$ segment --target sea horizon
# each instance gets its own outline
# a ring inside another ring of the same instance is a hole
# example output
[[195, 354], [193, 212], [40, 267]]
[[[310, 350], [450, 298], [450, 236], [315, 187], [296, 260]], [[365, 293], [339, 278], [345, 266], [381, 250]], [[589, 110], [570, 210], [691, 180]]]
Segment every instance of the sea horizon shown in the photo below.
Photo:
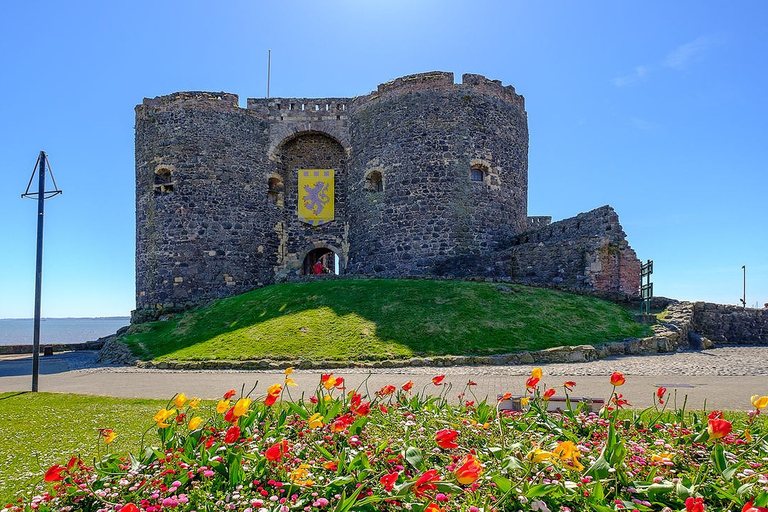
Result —
[[[103, 317], [41, 317], [40, 344], [62, 344], [83, 343], [113, 334], [119, 329], [130, 324], [130, 316], [107, 316]], [[34, 318], [5, 318], [0, 320], [0, 345], [33, 345]]]

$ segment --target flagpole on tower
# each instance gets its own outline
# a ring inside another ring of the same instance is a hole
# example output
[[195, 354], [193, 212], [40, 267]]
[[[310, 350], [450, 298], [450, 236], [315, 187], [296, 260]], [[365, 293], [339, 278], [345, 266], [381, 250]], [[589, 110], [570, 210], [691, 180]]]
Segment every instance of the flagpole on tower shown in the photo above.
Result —
[[270, 91], [271, 69], [271, 49], [269, 49], [268, 52], [268, 68], [267, 87], [267, 91], [266, 98], [269, 99], [270, 95]]

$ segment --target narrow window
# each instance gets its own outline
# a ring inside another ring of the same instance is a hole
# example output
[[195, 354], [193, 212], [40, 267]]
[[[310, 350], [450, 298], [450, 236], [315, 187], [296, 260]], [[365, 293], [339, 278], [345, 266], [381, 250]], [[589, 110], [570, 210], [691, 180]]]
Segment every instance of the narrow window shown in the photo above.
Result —
[[381, 173], [378, 171], [371, 171], [366, 177], [365, 187], [366, 191], [373, 192], [383, 192], [383, 181]]
[[172, 174], [171, 169], [165, 167], [161, 167], [155, 170], [154, 181], [154, 192], [155, 196], [158, 196], [171, 193], [173, 192], [175, 183], [172, 180]]
[[485, 180], [486, 170], [483, 166], [479, 165], [473, 165], [470, 172], [470, 177], [471, 181], [476, 182], [484, 182]]
[[279, 178], [273, 177], [268, 180], [268, 198], [269, 202], [278, 206], [283, 206], [283, 197], [284, 187], [282, 182]]

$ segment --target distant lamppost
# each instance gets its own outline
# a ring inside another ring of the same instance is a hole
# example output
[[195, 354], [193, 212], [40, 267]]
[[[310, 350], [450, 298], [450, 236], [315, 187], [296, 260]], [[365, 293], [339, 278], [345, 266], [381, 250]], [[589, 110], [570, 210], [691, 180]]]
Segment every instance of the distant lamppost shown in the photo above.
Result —
[[[42, 259], [44, 212], [44, 200], [50, 198], [63, 192], [58, 189], [52, 171], [51, 176], [55, 190], [45, 191], [45, 180], [46, 164], [48, 160], [45, 152], [41, 151], [34, 168], [27, 187], [25, 193], [20, 196], [24, 198], [30, 198], [37, 197], [38, 207], [37, 238], [36, 267], [34, 319], [33, 350], [32, 387], [33, 392], [38, 392], [39, 357], [40, 333], [41, 295], [42, 273]], [[36, 172], [38, 173], [38, 192], [29, 192]]]

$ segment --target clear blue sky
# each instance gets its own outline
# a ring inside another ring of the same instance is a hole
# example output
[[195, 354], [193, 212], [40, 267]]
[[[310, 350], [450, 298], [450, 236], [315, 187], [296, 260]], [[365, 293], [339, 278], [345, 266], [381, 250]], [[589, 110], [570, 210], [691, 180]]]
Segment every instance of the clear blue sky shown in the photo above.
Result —
[[134, 108], [142, 99], [184, 90], [228, 91], [246, 97], [265, 97], [267, 49], [272, 49], [271, 97], [351, 97], [368, 93], [381, 83], [407, 74], [437, 70], [481, 74], [513, 86], [526, 97], [530, 133], [529, 214], [564, 218], [610, 203], [618, 212], [630, 243], [642, 260], [654, 259], [656, 295], [736, 304], [742, 293], [742, 264], [747, 266], [747, 303], [768, 303], [768, 128], [767, 1], [722, 2], [649, 0], [570, 2], [455, 0], [194, 1], [66, 2], [5, 2], [0, 20], [0, 241], [0, 318], [33, 316], [36, 203], [21, 198], [39, 151], [46, 150], [63, 194], [46, 203], [43, 317], [126, 315], [134, 308]]

